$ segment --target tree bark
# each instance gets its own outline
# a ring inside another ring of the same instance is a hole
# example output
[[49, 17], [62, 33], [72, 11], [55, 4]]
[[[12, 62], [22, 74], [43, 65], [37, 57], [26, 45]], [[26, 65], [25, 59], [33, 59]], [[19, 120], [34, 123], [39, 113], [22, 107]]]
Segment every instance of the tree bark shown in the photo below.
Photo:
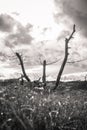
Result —
[[32, 82], [31, 81], [27, 75], [25, 71], [24, 64], [20, 54], [16, 52], [16, 56], [17, 56], [20, 62], [21, 67], [22, 69], [23, 75], [28, 82]]
[[55, 86], [53, 89], [54, 90], [57, 88], [60, 82], [61, 76], [63, 72], [66, 62], [67, 64], [68, 54], [69, 56], [68, 49], [69, 49], [68, 45], [69, 41], [73, 38], [73, 34], [75, 33], [75, 24], [73, 27], [73, 31], [70, 36], [70, 37], [65, 39], [65, 54], [64, 59], [58, 74]]
[[45, 87], [46, 85], [46, 60], [44, 60], [43, 63], [43, 75], [42, 80], [44, 84]]
[[56, 89], [59, 84], [60, 80], [62, 74], [66, 63], [68, 58], [68, 43], [66, 41], [65, 48], [65, 56], [62, 64], [58, 75], [57, 77], [56, 84], [54, 89]]

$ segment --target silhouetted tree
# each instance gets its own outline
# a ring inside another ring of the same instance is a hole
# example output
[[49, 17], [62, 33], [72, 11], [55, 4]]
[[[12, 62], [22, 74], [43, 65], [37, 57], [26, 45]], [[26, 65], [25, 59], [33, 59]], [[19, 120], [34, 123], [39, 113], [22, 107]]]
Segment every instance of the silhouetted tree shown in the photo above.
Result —
[[28, 77], [25, 71], [24, 64], [20, 54], [16, 52], [16, 56], [17, 56], [20, 62], [20, 64], [22, 69], [23, 75], [28, 82], [31, 82], [30, 78]]
[[62, 63], [61, 67], [58, 74], [55, 86], [53, 89], [54, 90], [58, 87], [60, 80], [62, 74], [66, 63], [68, 58], [69, 53], [68, 52], [69, 47], [68, 46], [69, 41], [73, 38], [73, 34], [74, 34], [76, 30], [75, 29], [75, 25], [73, 25], [73, 31], [69, 37], [70, 38], [66, 38], [65, 41], [65, 54], [64, 59]]

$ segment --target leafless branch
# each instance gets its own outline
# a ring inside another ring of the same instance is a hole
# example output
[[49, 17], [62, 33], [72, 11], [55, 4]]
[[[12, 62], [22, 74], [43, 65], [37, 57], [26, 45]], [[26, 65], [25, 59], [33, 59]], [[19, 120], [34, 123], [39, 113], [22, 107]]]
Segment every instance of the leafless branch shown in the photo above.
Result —
[[17, 52], [15, 53], [18, 58], [20, 62], [21, 67], [22, 69], [23, 75], [28, 82], [32, 82], [31, 81], [27, 75], [25, 71], [24, 64], [20, 54]]
[[70, 38], [66, 38], [65, 41], [65, 55], [60, 69], [58, 74], [55, 87], [52, 89], [54, 90], [58, 87], [60, 80], [62, 74], [66, 63], [67, 63], [68, 55], [69, 55], [68, 50], [69, 49], [68, 45], [69, 41], [73, 38], [73, 34], [74, 34], [76, 30], [75, 29], [75, 25], [73, 25], [73, 30], [70, 36], [68, 37]]

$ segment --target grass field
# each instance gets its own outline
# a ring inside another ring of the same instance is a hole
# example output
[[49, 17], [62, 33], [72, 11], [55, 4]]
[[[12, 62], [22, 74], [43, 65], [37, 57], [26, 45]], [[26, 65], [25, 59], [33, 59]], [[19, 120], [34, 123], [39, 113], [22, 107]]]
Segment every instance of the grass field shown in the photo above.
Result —
[[37, 87], [35, 88], [30, 88], [30, 86], [27, 82], [23, 85], [19, 85], [19, 83], [13, 82], [15, 83], [10, 83], [2, 85], [1, 83], [0, 88], [0, 130], [87, 130], [87, 82], [85, 81], [77, 81], [73, 82], [61, 82], [59, 88], [54, 92], [50, 91], [55, 82], [48, 82], [45, 90], [42, 88], [38, 89]]

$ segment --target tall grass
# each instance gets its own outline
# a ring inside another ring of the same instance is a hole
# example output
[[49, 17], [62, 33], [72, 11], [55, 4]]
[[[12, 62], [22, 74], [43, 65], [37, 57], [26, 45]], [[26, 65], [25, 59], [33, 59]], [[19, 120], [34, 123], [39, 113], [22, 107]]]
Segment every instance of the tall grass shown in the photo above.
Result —
[[[4, 86], [3, 87], [3, 91], [0, 92], [0, 129], [3, 130], [87, 130], [87, 92], [86, 90], [76, 89], [70, 89], [68, 90], [66, 85], [62, 87], [64, 87], [64, 89], [56, 90], [58, 91], [54, 92], [48, 93], [43, 90], [40, 90], [36, 91], [35, 89], [31, 89], [27, 86], [29, 85], [24, 86], [20, 85], [19, 86], [15, 86], [15, 84], [10, 84], [12, 85]], [[2, 87], [0, 87], [1, 91], [2, 89]]]

